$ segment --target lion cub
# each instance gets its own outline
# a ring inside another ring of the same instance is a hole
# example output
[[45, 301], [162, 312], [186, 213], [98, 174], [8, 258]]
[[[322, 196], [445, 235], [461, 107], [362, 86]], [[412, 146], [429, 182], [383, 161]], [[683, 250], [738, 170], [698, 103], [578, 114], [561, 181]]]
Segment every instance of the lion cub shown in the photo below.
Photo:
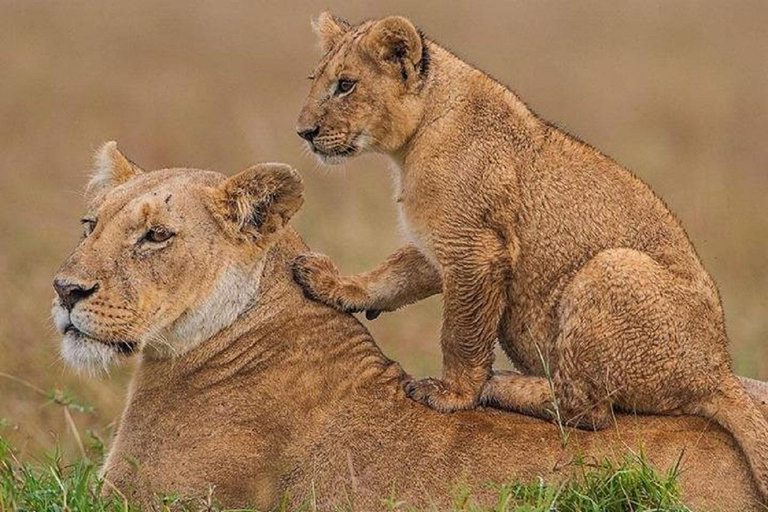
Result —
[[[405, 17], [390, 17], [353, 26], [326, 13], [314, 24], [324, 54], [313, 75], [311, 90], [298, 122], [298, 133], [323, 160], [334, 162], [368, 150], [388, 154], [397, 165], [397, 205], [411, 242], [370, 272], [343, 278], [326, 256], [307, 254], [295, 261], [295, 277], [309, 296], [347, 311], [390, 311], [442, 291], [444, 295], [442, 341], [443, 378], [414, 381], [406, 390], [411, 397], [443, 412], [454, 411], [485, 403], [550, 419], [557, 417], [574, 426], [599, 429], [611, 422], [611, 408], [645, 413], [696, 414], [711, 417], [731, 432], [745, 452], [764, 498], [768, 495], [768, 424], [732, 372], [722, 310], [716, 286], [705, 271], [681, 225], [649, 187], [610, 158], [537, 117], [513, 92], [426, 38]], [[493, 346], [497, 339], [522, 374], [492, 375]], [[547, 373], [552, 375], [553, 398]]]

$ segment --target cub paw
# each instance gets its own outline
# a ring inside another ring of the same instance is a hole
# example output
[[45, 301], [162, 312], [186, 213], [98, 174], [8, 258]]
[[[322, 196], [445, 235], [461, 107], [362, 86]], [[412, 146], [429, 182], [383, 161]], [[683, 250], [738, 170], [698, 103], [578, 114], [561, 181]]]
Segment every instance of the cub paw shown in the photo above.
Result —
[[362, 303], [367, 299], [367, 295], [360, 287], [350, 283], [344, 278], [340, 276], [339, 271], [331, 259], [324, 255], [315, 253], [307, 253], [297, 257], [293, 262], [292, 271], [294, 279], [302, 288], [306, 297], [325, 304], [345, 312], [358, 312], [366, 309]]
[[410, 398], [442, 413], [447, 413], [474, 408], [477, 404], [477, 397], [475, 393], [468, 393], [455, 390], [445, 382], [441, 380], [432, 378], [417, 380], [413, 380], [407, 383], [405, 387], [405, 392]]

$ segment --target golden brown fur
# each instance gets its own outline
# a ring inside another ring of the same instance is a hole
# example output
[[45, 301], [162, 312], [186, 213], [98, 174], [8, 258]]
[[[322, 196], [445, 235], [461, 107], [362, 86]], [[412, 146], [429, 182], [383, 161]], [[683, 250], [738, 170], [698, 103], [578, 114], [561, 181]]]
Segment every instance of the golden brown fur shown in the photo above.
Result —
[[[295, 275], [309, 296], [348, 311], [389, 311], [443, 290], [443, 379], [426, 379], [407, 386], [411, 397], [444, 412], [471, 408], [481, 402], [594, 430], [610, 425], [612, 407], [645, 413], [696, 414], [715, 419], [733, 434], [745, 452], [764, 498], [768, 498], [768, 425], [732, 372], [718, 289], [701, 264], [683, 228], [658, 197], [642, 181], [603, 154], [536, 117], [511, 91], [426, 38], [405, 18], [390, 17], [353, 26], [324, 13], [315, 25], [325, 54], [315, 72], [313, 86], [299, 119], [299, 133], [322, 158], [334, 160], [368, 150], [390, 154], [395, 166], [397, 204], [410, 243], [373, 272], [343, 278], [325, 256], [309, 254], [296, 261]], [[492, 375], [493, 348], [497, 338], [521, 373]], [[553, 398], [547, 374], [552, 375]]]
[[[486, 501], [491, 496], [480, 484], [540, 477], [552, 482], [567, 477], [572, 455], [617, 458], [642, 446], [654, 465], [665, 470], [684, 452], [681, 482], [685, 501], [708, 510], [756, 510], [756, 499], [746, 465], [728, 434], [703, 419], [619, 416], [609, 429], [598, 432], [573, 431], [567, 448], [563, 450], [556, 426], [530, 417], [489, 409], [444, 415], [407, 398], [402, 388], [408, 377], [397, 364], [384, 357], [364, 327], [350, 315], [305, 298], [291, 276], [291, 261], [307, 247], [285, 223], [301, 202], [301, 184], [295, 172], [280, 164], [264, 164], [231, 178], [207, 171], [179, 169], [121, 174], [115, 167], [129, 164], [111, 144], [102, 153], [106, 177], [87, 213], [99, 221], [63, 266], [56, 278], [84, 286], [95, 281], [100, 288], [73, 303], [77, 326], [104, 325], [90, 337], [64, 340], [93, 346], [109, 342], [136, 342], [135, 352], [142, 353], [104, 470], [109, 486], [149, 507], [157, 494], [177, 493], [187, 499], [204, 498], [212, 488], [215, 498], [226, 507], [256, 506], [268, 511], [287, 495], [292, 506], [308, 499], [319, 510], [377, 510], [390, 495], [413, 506], [445, 508], [457, 483], [471, 484]], [[229, 318], [215, 333], [206, 323], [182, 333], [172, 315], [138, 314], [160, 298], [182, 310], [187, 318], [208, 313], [207, 318]], [[161, 223], [176, 233], [169, 246], [137, 251], [136, 235]], [[147, 323], [165, 325], [167, 350], [152, 349], [157, 339], [145, 340], [140, 327]], [[236, 273], [223, 295], [217, 283], [233, 269], [253, 269]], [[137, 314], [116, 324], [116, 306]], [[757, 396], [767, 397], [763, 383], [750, 381]], [[64, 313], [58, 297], [54, 309], [58, 316]], [[252, 291], [244, 302], [239, 299], [243, 289]]]
[[[95, 173], [87, 188], [88, 210], [83, 219], [84, 235], [78, 247], [59, 270], [53, 284], [57, 292], [53, 307], [54, 322], [63, 335], [63, 357], [77, 367], [94, 372], [106, 367], [118, 356], [142, 351], [157, 355], [181, 355], [232, 321], [255, 300], [265, 251], [275, 234], [303, 202], [301, 180], [295, 172], [285, 164], [263, 164], [250, 168], [222, 183], [221, 175], [209, 172], [190, 173], [169, 168], [146, 175], [119, 152], [114, 141], [104, 145], [97, 155]], [[233, 243], [213, 245], [210, 240], [213, 233]]]

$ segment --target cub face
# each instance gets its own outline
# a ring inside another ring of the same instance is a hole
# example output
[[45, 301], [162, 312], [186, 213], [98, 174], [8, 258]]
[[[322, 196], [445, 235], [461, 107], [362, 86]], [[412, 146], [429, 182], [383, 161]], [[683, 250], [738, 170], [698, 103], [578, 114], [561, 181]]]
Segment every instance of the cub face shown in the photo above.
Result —
[[284, 164], [260, 164], [230, 178], [209, 171], [173, 169], [145, 173], [121, 154], [114, 143], [107, 143], [97, 155], [95, 174], [88, 188], [89, 206], [82, 220], [84, 232], [78, 245], [54, 277], [55, 296], [52, 309], [55, 326], [62, 335], [62, 357], [76, 368], [93, 372], [104, 369], [116, 359], [146, 350], [160, 357], [179, 355], [200, 343], [231, 322], [255, 301], [264, 253], [280, 233], [286, 222], [302, 203], [302, 181], [296, 172]]
[[413, 133], [421, 117], [423, 109], [420, 95], [427, 76], [429, 61], [424, 38], [409, 20], [396, 16], [366, 22], [354, 27], [328, 13], [323, 13], [313, 24], [324, 56], [310, 76], [312, 83], [309, 94], [299, 116], [297, 131], [323, 163], [333, 164], [342, 162], [345, 158], [366, 151], [392, 153], [397, 151]]

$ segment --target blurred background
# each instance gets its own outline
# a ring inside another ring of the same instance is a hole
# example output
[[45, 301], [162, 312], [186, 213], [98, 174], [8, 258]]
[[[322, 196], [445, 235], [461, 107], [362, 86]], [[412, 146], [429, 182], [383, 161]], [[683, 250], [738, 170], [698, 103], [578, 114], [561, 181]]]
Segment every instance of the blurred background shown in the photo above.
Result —
[[[93, 151], [105, 140], [116, 139], [125, 153], [146, 169], [186, 166], [233, 173], [259, 161], [285, 161], [302, 171], [307, 183], [307, 201], [294, 224], [313, 248], [331, 255], [347, 274], [372, 267], [400, 244], [386, 158], [374, 155], [361, 157], [340, 168], [323, 169], [303, 150], [293, 127], [309, 84], [305, 79], [318, 57], [309, 19], [327, 9], [354, 22], [390, 14], [406, 14], [431, 37], [514, 89], [535, 111], [603, 150], [646, 180], [681, 218], [723, 296], [736, 369], [740, 374], [768, 379], [768, 123], [768, 3], [764, 1], [554, 1], [442, 2], [391, 1], [319, 2], [195, 1], [65, 2], [0, 0], [0, 424], [24, 453], [39, 454], [61, 441], [66, 451], [75, 449], [64, 413], [42, 393], [65, 389], [95, 410], [72, 415], [78, 430], [92, 429], [104, 437], [120, 411], [132, 368], [130, 364], [100, 379], [79, 377], [61, 363], [49, 313], [52, 275], [78, 240], [82, 197]], [[439, 373], [440, 299], [435, 298], [367, 323], [386, 354], [419, 376]]]

